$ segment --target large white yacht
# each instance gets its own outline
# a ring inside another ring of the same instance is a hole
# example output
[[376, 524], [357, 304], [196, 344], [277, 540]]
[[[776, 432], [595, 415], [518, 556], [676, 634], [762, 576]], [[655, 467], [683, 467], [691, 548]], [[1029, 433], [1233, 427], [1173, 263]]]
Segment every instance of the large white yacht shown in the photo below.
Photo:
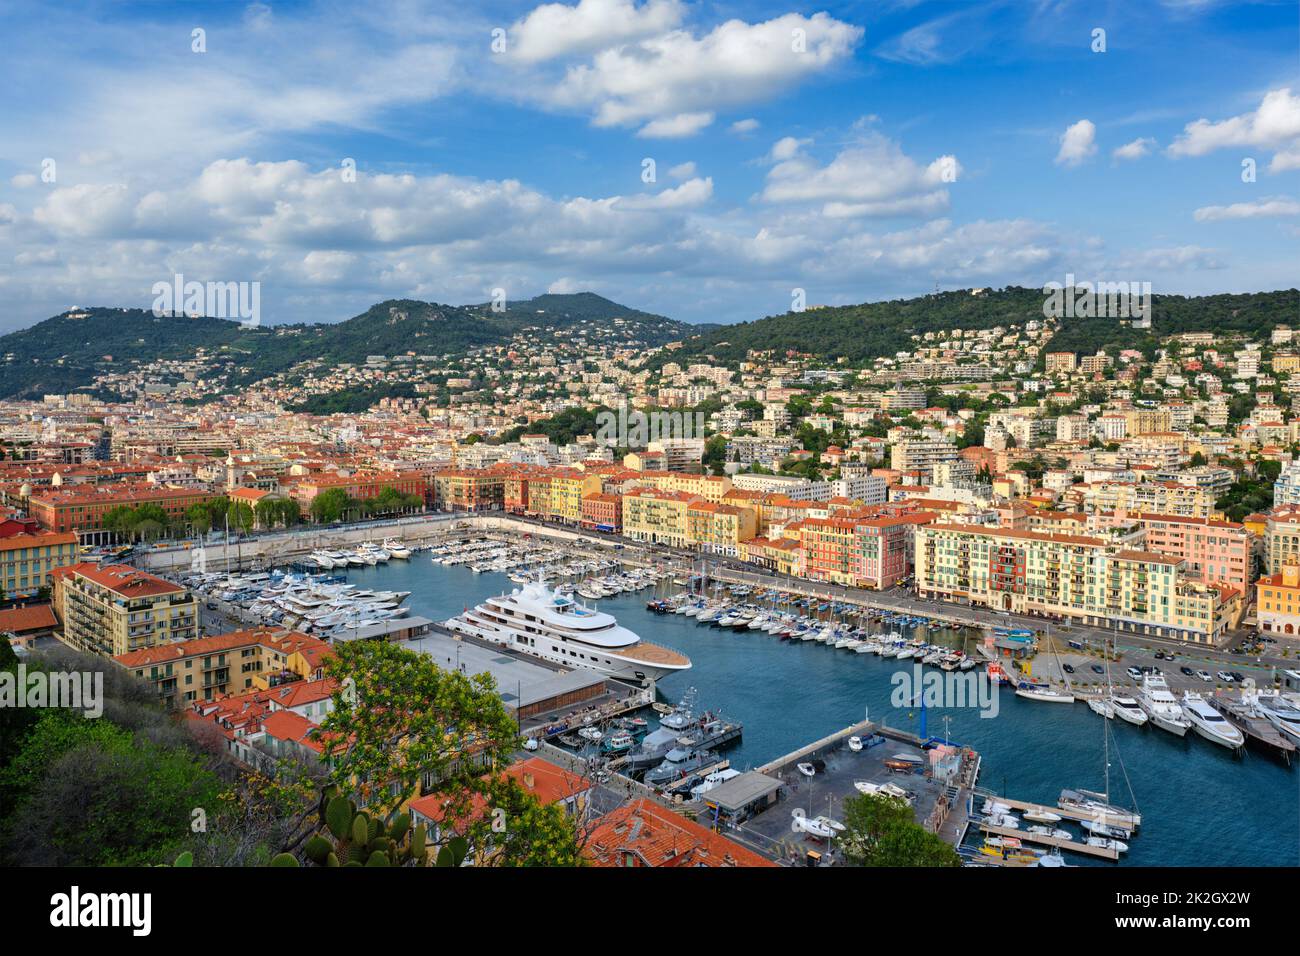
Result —
[[1198, 733], [1207, 740], [1235, 750], [1243, 747], [1245, 742], [1243, 732], [1233, 725], [1217, 710], [1208, 703], [1202, 695], [1191, 691], [1186, 691], [1183, 696], [1182, 705], [1183, 712]]
[[445, 622], [449, 630], [505, 645], [550, 661], [641, 681], [652, 681], [691, 667], [689, 658], [669, 648], [646, 641], [618, 623], [612, 615], [582, 605], [537, 581], [486, 601]]
[[1177, 700], [1169, 690], [1164, 678], [1157, 674], [1145, 674], [1137, 696], [1140, 706], [1148, 715], [1152, 724], [1181, 737], [1192, 727], [1191, 722], [1184, 714]]

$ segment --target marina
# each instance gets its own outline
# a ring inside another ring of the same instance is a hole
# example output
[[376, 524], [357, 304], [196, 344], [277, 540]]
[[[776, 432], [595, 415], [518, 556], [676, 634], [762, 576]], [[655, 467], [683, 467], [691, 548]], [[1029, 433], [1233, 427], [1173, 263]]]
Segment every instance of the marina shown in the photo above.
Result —
[[[1257, 744], [1236, 752], [1190, 733], [1180, 737], [1134, 718], [1108, 719], [1086, 706], [1049, 706], [1002, 689], [996, 719], [985, 719], [973, 708], [894, 706], [892, 675], [914, 667], [945, 674], [944, 659], [973, 662], [966, 668], [983, 674], [1009, 660], [995, 647], [990, 656], [984, 645], [990, 636], [1014, 648], [1028, 635], [928, 624], [881, 613], [859, 621], [833, 601], [802, 597], [808, 605], [782, 608], [755, 588], [747, 594], [727, 592], [728, 602], [754, 615], [744, 627], [723, 627], [699, 616], [712, 608], [680, 613], [682, 588], [699, 590], [689, 576], [663, 574], [654, 585], [584, 601], [640, 635], [690, 658], [691, 670], [658, 681], [659, 707], [670, 709], [693, 686], [702, 702], [744, 725], [743, 736], [714, 758], [742, 775], [717, 785], [720, 795], [759, 784], [750, 774], [817, 735], [837, 733], [854, 713], [885, 729], [928, 740], [938, 734], [980, 754], [982, 786], [991, 794], [1012, 794], [1025, 803], [1053, 807], [1063, 786], [1101, 786], [1103, 779], [1102, 724], [1112, 733], [1117, 748], [1110, 760], [1124, 766], [1144, 815], [1143, 834], [1119, 855], [1122, 865], [1190, 865], [1202, 862], [1203, 832], [1218, 833], [1214, 862], [1226, 865], [1279, 863], [1271, 847], [1296, 845], [1298, 832], [1296, 817], [1276, 808], [1292, 806], [1295, 781], [1286, 765]], [[417, 551], [412, 560], [348, 569], [346, 581], [366, 590], [410, 591], [410, 612], [438, 622], [519, 585], [504, 572], [471, 570], [469, 566], [436, 563]], [[808, 639], [783, 637], [750, 624], [762, 612], [770, 625], [791, 626], [783, 615], [807, 615], [825, 623]], [[590, 577], [611, 577], [619, 564], [610, 558], [610, 566], [554, 580], [577, 587]], [[1083, 850], [1070, 856], [1080, 865], [1111, 863], [1108, 855]], [[866, 648], [872, 641], [897, 647], [891, 659]], [[1186, 795], [1208, 789], [1217, 797], [1188, 805]], [[1097, 694], [1074, 686], [1080, 701]], [[982, 832], [973, 818], [968, 843]], [[1205, 695], [1216, 708], [1227, 695]], [[589, 747], [571, 728], [564, 735]], [[587, 557], [570, 550], [566, 563]], [[691, 787], [673, 787], [685, 799]], [[642, 711], [654, 725], [654, 712]]]

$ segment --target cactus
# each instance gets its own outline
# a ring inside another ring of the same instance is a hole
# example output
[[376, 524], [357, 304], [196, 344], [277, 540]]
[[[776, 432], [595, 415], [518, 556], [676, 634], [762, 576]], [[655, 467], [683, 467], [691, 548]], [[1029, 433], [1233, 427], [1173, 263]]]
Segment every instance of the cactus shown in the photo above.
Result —
[[280, 853], [270, 861], [269, 866], [274, 867], [297, 867], [300, 865], [297, 859], [291, 853]]
[[[430, 856], [424, 829], [413, 826], [410, 813], [397, 813], [389, 822], [359, 811], [353, 802], [336, 794], [334, 788], [322, 792], [319, 811], [320, 823], [318, 830], [304, 845], [302, 855], [309, 863], [320, 866], [428, 866]], [[447, 858], [462, 861], [465, 854], [463, 850]]]

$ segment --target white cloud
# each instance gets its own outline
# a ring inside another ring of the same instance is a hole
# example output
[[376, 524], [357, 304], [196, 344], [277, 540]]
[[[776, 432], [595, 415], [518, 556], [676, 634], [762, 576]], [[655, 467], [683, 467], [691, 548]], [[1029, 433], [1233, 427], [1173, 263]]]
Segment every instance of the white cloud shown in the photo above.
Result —
[[823, 167], [802, 151], [803, 143], [790, 137], [778, 141], [770, 154], [777, 164], [769, 171], [762, 198], [769, 202], [822, 202], [824, 214], [835, 218], [868, 216], [931, 215], [947, 208], [949, 199], [945, 184], [956, 180], [962, 169], [954, 156], [939, 157], [924, 167], [906, 156], [896, 144], [879, 134], [865, 135], [859, 142], [845, 148]]
[[746, 118], [734, 122], [729, 126], [729, 131], [739, 134], [746, 134], [757, 130], [761, 125], [757, 119], [751, 118]]
[[618, 200], [620, 207], [630, 209], [679, 209], [702, 204], [712, 197], [713, 182], [711, 177], [691, 179], [674, 188], [665, 189], [653, 195], [622, 198]]
[[1166, 151], [1173, 157], [1199, 156], [1226, 147], [1251, 147], [1273, 149], [1289, 146], [1288, 157], [1272, 171], [1293, 168], [1289, 154], [1300, 148], [1300, 96], [1294, 95], [1288, 87], [1267, 92], [1256, 110], [1216, 122], [1203, 118], [1187, 124], [1183, 132]]
[[685, 113], [653, 120], [641, 128], [636, 135], [640, 138], [683, 138], [693, 135], [714, 122], [715, 115], [711, 112]]
[[557, 83], [539, 94], [543, 102], [556, 108], [592, 110], [595, 126], [625, 126], [666, 121], [683, 129], [690, 123], [682, 117], [697, 118], [724, 108], [749, 104], [788, 91], [792, 86], [848, 58], [864, 31], [820, 12], [810, 17], [790, 13], [755, 25], [730, 19], [699, 38], [684, 29], [601, 50], [586, 64], [571, 66]]
[[1166, 248], [1156, 248], [1129, 253], [1124, 258], [1125, 265], [1134, 269], [1176, 273], [1183, 272], [1221, 269], [1226, 267], [1216, 250], [1192, 245]]
[[1209, 222], [1226, 220], [1280, 217], [1300, 215], [1300, 203], [1285, 196], [1270, 197], [1255, 201], [1237, 203], [1225, 206], [1209, 206], [1196, 209], [1194, 213], [1195, 220]]
[[1155, 138], [1144, 137], [1136, 139], [1113, 150], [1112, 157], [1117, 160], [1135, 160], [1146, 156], [1156, 144]]
[[35, 186], [39, 180], [35, 174], [29, 173], [21, 173], [13, 176], [10, 181], [14, 187], [23, 189]]
[[534, 63], [575, 54], [594, 52], [634, 40], [662, 34], [678, 25], [682, 17], [682, 7], [676, 0], [650, 0], [639, 8], [630, 0], [582, 0], [575, 6], [553, 3], [540, 5], [508, 30], [509, 54], [525, 63]]
[[1276, 173], [1293, 170], [1300, 169], [1300, 142], [1288, 149], [1275, 153], [1268, 167], [1269, 173]]
[[1060, 147], [1055, 160], [1055, 164], [1073, 167], [1082, 164], [1093, 156], [1097, 149], [1095, 138], [1096, 129], [1094, 124], [1085, 118], [1068, 127], [1060, 138]]
[[680, 180], [688, 179], [695, 176], [696, 170], [696, 163], [692, 161], [688, 161], [671, 167], [668, 171], [670, 177]]

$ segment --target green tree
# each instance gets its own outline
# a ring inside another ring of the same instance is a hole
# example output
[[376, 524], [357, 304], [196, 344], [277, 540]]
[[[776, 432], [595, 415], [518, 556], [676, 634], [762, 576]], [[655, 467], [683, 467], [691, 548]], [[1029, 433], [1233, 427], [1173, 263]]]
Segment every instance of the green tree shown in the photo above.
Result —
[[855, 865], [877, 867], [954, 867], [960, 865], [960, 859], [953, 847], [915, 822], [913, 809], [904, 801], [884, 795], [864, 794], [848, 797], [843, 804], [843, 820], [845, 828], [838, 841], [848, 862]]

